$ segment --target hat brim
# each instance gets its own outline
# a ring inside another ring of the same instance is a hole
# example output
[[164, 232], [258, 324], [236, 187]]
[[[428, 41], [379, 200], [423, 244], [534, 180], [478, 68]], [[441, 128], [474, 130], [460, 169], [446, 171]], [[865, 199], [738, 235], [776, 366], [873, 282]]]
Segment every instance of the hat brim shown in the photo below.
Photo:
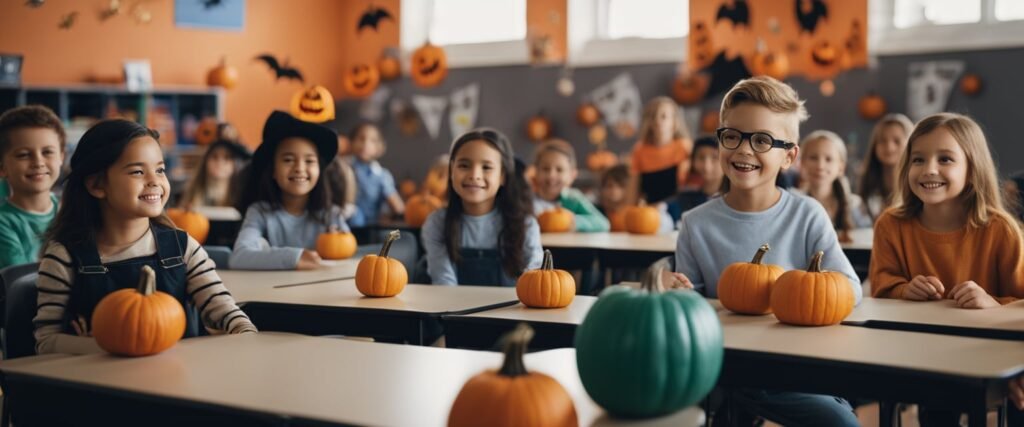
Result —
[[287, 138], [296, 137], [308, 140], [316, 147], [318, 154], [318, 163], [322, 170], [337, 156], [338, 145], [336, 132], [331, 129], [321, 125], [300, 120], [283, 111], [275, 111], [268, 117], [263, 130], [263, 138], [262, 142], [253, 155], [253, 164], [264, 165], [271, 161], [280, 142]]

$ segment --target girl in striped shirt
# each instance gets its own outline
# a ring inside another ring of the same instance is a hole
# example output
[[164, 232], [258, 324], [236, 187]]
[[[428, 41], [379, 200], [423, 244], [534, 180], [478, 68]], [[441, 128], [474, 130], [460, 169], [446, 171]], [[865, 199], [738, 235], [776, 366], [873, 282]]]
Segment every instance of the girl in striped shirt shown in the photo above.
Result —
[[156, 271], [156, 288], [175, 297], [185, 307], [187, 323], [185, 337], [197, 336], [201, 326], [214, 333], [256, 332], [256, 328], [238, 307], [216, 273], [214, 263], [195, 240], [176, 228], [163, 212], [170, 192], [158, 132], [124, 119], [99, 122], [83, 135], [70, 161], [71, 168], [57, 215], [46, 235], [47, 244], [40, 262], [35, 336], [37, 353], [88, 353], [101, 351], [91, 336], [90, 320], [93, 310], [100, 300], [112, 291], [137, 285], [142, 265], [149, 265]]

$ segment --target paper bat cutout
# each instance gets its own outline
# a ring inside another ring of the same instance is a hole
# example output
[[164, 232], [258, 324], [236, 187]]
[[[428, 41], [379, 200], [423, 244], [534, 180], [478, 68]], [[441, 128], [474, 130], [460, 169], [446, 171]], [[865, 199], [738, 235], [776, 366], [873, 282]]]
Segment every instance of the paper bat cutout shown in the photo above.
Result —
[[378, 30], [378, 25], [381, 20], [388, 19], [394, 20], [393, 16], [385, 9], [381, 8], [377, 8], [370, 6], [363, 14], [360, 18], [357, 28], [357, 32], [361, 31], [364, 27], [369, 27]]
[[796, 6], [795, 8], [797, 20], [800, 26], [801, 32], [813, 33], [821, 20], [828, 18], [828, 9], [823, 0], [796, 0]]
[[304, 79], [301, 73], [298, 69], [290, 67], [286, 60], [283, 64], [278, 62], [276, 58], [269, 54], [264, 54], [254, 58], [265, 62], [275, 73], [275, 81], [283, 77], [285, 78], [294, 79], [304, 83]]
[[73, 26], [78, 15], [78, 11], [74, 11], [70, 13], [62, 16], [59, 26], [60, 29], [69, 29]]
[[749, 29], [749, 9], [745, 0], [735, 0], [731, 7], [726, 4], [722, 4], [719, 8], [716, 15], [716, 22], [725, 19], [732, 22], [734, 26], [747, 26]]
[[208, 10], [222, 5], [223, 4], [223, 0], [199, 0], [202, 4], [204, 8], [204, 9]]

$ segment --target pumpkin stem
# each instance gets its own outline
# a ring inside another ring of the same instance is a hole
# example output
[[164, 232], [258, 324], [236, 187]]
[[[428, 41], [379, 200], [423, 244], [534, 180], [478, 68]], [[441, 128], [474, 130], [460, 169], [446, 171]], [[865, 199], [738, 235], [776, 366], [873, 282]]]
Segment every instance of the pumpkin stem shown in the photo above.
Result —
[[503, 376], [512, 377], [529, 374], [528, 373], [523, 362], [523, 356], [527, 349], [528, 344], [534, 335], [534, 331], [530, 326], [525, 323], [519, 323], [514, 329], [506, 334], [501, 338], [503, 350], [505, 357], [503, 364], [498, 373]]
[[543, 262], [541, 268], [543, 270], [553, 270], [553, 259], [550, 250], [545, 250], [544, 253]]
[[661, 275], [664, 269], [664, 268], [660, 267], [648, 268], [644, 275], [641, 285], [642, 290], [652, 293], [660, 293], [664, 292], [664, 287]]
[[379, 253], [379, 257], [387, 257], [391, 246], [394, 241], [400, 239], [400, 231], [396, 229], [390, 232]]
[[814, 255], [807, 270], [808, 272], [815, 273], [822, 272], [821, 264], [824, 253], [823, 251], [817, 251]]
[[762, 260], [765, 254], [770, 251], [770, 247], [767, 242], [760, 247], [753, 258], [751, 262], [753, 264], [762, 264]]
[[144, 296], [149, 296], [155, 292], [155, 271], [149, 266], [144, 264], [141, 268], [139, 283], [136, 290]]

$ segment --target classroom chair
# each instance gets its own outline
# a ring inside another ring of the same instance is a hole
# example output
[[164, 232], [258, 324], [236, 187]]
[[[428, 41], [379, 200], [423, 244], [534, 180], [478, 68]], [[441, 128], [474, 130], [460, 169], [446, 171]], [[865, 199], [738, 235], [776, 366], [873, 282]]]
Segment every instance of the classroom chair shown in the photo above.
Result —
[[12, 283], [19, 278], [38, 270], [39, 262], [30, 263], [8, 266], [0, 270], [0, 329], [4, 326], [5, 301], [7, 284]]
[[33, 320], [36, 314], [37, 300], [36, 280], [38, 276], [38, 271], [30, 271], [29, 273], [10, 281], [5, 278], [6, 297], [5, 301], [4, 326], [4, 331], [2, 343], [4, 358], [9, 359], [34, 355], [35, 351], [34, 327]]
[[229, 261], [232, 251], [231, 247], [215, 245], [204, 245], [203, 247], [218, 269], [230, 269]]

